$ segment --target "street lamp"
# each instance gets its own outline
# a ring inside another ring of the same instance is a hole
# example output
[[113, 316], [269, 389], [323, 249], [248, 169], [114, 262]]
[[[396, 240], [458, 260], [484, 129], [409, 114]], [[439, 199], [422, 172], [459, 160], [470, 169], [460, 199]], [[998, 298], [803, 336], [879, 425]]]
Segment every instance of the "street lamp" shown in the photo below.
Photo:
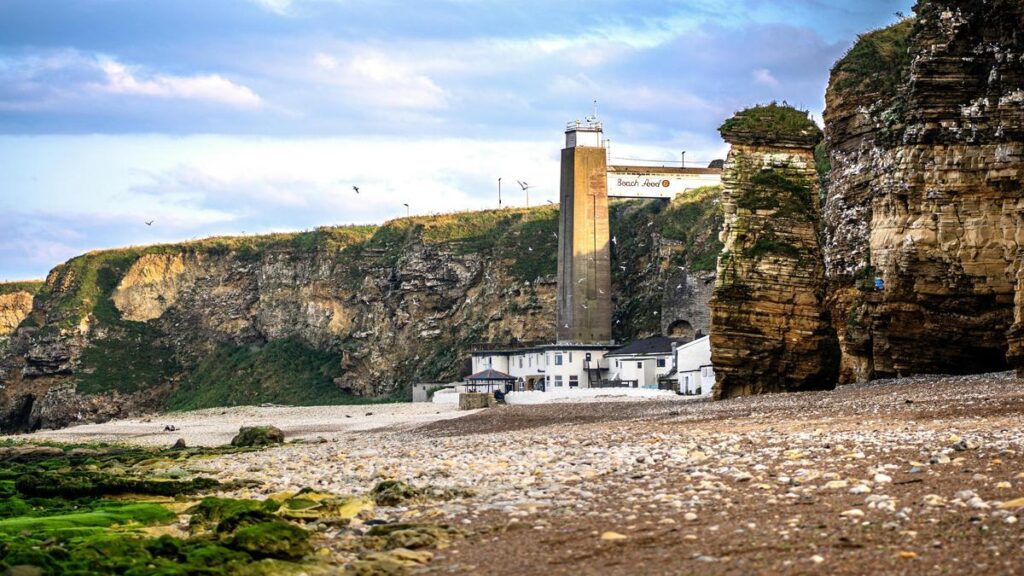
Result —
[[500, 176], [498, 179], [498, 197], [499, 209], [500, 209], [502, 205], [501, 190], [502, 179]]
[[410, 217], [410, 207], [408, 203], [404, 203], [402, 204], [406, 207], [407, 213], [407, 218]]

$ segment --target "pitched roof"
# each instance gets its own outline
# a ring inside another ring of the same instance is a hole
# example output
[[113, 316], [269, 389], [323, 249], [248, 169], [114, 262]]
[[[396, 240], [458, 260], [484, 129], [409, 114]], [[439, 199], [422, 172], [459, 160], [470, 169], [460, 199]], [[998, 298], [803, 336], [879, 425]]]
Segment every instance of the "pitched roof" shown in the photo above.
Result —
[[670, 354], [673, 348], [673, 344], [683, 342], [679, 339], [675, 339], [663, 336], [656, 336], [635, 341], [627, 345], [617, 349], [606, 355], [605, 357], [644, 355], [651, 355]]
[[491, 369], [486, 369], [475, 374], [466, 377], [466, 380], [493, 381], [503, 381], [516, 380], [515, 377], [505, 373]]

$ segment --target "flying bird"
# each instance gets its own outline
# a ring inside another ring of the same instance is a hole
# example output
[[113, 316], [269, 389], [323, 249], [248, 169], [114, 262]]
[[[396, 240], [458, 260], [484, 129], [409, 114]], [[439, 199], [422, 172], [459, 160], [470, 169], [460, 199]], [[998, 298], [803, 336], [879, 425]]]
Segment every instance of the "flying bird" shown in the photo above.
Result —
[[611, 240], [614, 245], [617, 245], [617, 239], [614, 235]]
[[360, 193], [360, 189], [358, 186], [354, 186], [353, 184], [352, 189], [358, 194]]
[[152, 224], [156, 221], [154, 220], [149, 220], [151, 221], [147, 221], [144, 223], [148, 226], [152, 226]]

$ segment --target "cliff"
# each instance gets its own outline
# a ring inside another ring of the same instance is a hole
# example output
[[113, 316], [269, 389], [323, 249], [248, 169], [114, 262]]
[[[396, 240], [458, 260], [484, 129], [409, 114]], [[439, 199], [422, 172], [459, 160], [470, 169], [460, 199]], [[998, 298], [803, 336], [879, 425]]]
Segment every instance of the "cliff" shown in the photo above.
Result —
[[842, 345], [842, 381], [849, 382], [912, 373], [970, 373], [1006, 369], [1008, 348], [1013, 344], [1010, 360], [1020, 363], [1020, 328], [1006, 336], [1014, 321], [1014, 300], [1018, 279], [1024, 168], [1024, 4], [1018, 1], [926, 0], [916, 5], [914, 18], [864, 36], [832, 70], [825, 115], [828, 156], [831, 166], [824, 209], [825, 259], [830, 309]]
[[[210, 239], [189, 243], [94, 252], [76, 258], [54, 269], [34, 300], [30, 314], [10, 336], [8, 349], [0, 361], [5, 388], [0, 394], [0, 428], [7, 431], [64, 425], [168, 408], [181, 409], [268, 402], [292, 404], [340, 403], [406, 395], [412, 382], [448, 382], [466, 374], [468, 353], [474, 348], [553, 340], [556, 256], [557, 252], [557, 206], [399, 219], [378, 227], [328, 227], [305, 233]], [[611, 218], [618, 248], [613, 248], [615, 299], [643, 319], [617, 322], [614, 337], [621, 339], [660, 332], [664, 325], [690, 325], [689, 311], [702, 309], [700, 289], [679, 289], [666, 297], [666, 284], [690, 286], [707, 282], [707, 264], [717, 253], [718, 191], [706, 190], [668, 204], [661, 201], [624, 201], [611, 206]], [[698, 316], [692, 323], [707, 330]]]
[[774, 104], [746, 109], [724, 123], [720, 132], [731, 148], [724, 167], [722, 200], [725, 222], [721, 235], [724, 243], [712, 303], [712, 358], [716, 372], [715, 398], [723, 398], [762, 393], [834, 388], [838, 366], [838, 344], [824, 305], [824, 267], [819, 239], [819, 192], [814, 150], [821, 137], [821, 131], [803, 112]]

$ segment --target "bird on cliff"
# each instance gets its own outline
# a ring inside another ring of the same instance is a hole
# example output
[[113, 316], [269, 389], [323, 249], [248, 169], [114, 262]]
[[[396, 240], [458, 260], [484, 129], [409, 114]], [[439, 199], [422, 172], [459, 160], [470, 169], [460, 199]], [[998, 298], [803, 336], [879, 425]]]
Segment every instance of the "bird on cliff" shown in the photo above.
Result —
[[620, 267], [622, 271], [626, 271], [626, 266], [622, 265], [620, 265]]
[[585, 278], [580, 278], [577, 283], [581, 283], [585, 281]]
[[581, 307], [585, 309], [588, 309], [588, 306], [584, 303], [580, 305], [582, 306]]
[[156, 221], [154, 220], [149, 220], [151, 221], [147, 221], [144, 223], [148, 226], [152, 226], [152, 224]]
[[358, 195], [360, 192], [360, 190], [358, 186], [354, 186], [353, 184], [352, 188]]
[[617, 245], [617, 240], [616, 236], [613, 236], [611, 240], [613, 244], [613, 245]]

